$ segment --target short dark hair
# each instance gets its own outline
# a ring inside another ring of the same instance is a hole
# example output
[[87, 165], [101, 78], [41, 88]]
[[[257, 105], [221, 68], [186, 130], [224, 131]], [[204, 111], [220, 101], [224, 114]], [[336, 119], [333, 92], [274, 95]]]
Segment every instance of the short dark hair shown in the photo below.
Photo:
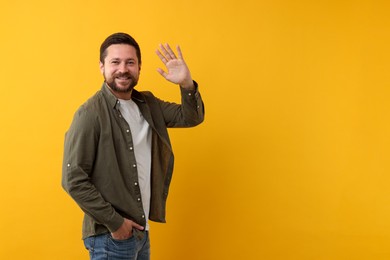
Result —
[[133, 37], [125, 33], [119, 32], [120, 33], [115, 33], [107, 37], [100, 47], [100, 60], [104, 65], [104, 60], [107, 55], [106, 49], [111, 45], [116, 44], [126, 44], [134, 47], [135, 49], [139, 64], [141, 64], [141, 53], [140, 48], [138, 44]]

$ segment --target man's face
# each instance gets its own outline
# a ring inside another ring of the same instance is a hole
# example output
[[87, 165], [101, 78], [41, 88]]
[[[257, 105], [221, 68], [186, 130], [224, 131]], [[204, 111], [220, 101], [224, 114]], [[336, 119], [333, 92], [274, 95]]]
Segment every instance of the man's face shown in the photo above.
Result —
[[135, 47], [125, 44], [114, 44], [109, 46], [106, 50], [107, 55], [104, 60], [104, 64], [100, 62], [100, 69], [108, 86], [115, 92], [120, 93], [130, 93], [132, 89], [136, 86], [139, 78], [140, 71], [140, 67], [136, 53]]

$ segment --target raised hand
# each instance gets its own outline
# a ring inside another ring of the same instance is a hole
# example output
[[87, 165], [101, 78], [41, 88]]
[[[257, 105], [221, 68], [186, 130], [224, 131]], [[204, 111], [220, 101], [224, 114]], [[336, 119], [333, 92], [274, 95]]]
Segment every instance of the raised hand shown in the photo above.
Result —
[[177, 48], [178, 58], [168, 44], [160, 44], [159, 47], [161, 48], [156, 50], [156, 53], [161, 60], [165, 65], [168, 72], [164, 71], [163, 69], [159, 68], [157, 70], [165, 79], [171, 82], [179, 85], [184, 88], [190, 89], [194, 88], [192, 78], [189, 70], [184, 60], [179, 45]]

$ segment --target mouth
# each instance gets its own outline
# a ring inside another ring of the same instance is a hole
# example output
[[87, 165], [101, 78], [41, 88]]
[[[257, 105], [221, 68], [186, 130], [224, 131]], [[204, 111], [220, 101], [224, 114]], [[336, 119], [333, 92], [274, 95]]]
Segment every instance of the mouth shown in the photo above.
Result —
[[115, 78], [120, 82], [127, 82], [131, 80], [131, 77], [129, 76], [119, 76]]

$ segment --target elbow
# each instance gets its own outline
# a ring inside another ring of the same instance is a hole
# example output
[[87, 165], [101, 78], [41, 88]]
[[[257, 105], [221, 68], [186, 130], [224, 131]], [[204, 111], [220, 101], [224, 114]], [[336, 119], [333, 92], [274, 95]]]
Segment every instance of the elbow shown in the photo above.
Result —
[[204, 122], [204, 113], [201, 113], [196, 116], [191, 118], [192, 119], [186, 120], [186, 123], [189, 128], [190, 127], [194, 127], [199, 125]]
[[201, 105], [203, 106], [198, 106], [197, 113], [196, 117], [194, 117], [193, 124], [193, 126], [195, 126], [199, 125], [204, 122], [205, 116], [205, 112], [203, 104]]

